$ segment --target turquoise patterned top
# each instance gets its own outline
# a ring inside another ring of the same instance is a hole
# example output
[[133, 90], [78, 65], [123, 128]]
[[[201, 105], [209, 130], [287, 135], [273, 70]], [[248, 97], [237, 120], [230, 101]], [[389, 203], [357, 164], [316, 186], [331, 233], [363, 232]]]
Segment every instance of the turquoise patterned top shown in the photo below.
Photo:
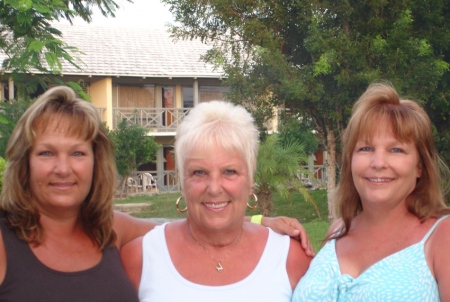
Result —
[[440, 301], [437, 283], [430, 271], [425, 256], [424, 245], [427, 240], [441, 220], [449, 216], [445, 216], [436, 221], [421, 241], [391, 255], [374, 264], [356, 278], [341, 273], [335, 250], [335, 240], [331, 240], [324, 246], [313, 260], [305, 276], [301, 279], [294, 292], [292, 302], [307, 301], [378, 301]]

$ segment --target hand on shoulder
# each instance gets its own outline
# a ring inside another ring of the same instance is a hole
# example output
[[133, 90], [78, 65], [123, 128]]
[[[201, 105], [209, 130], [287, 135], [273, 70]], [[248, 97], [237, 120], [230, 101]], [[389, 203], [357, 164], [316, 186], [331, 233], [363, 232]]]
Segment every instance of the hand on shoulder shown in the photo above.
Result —
[[290, 244], [287, 262], [286, 265], [287, 270], [291, 284], [293, 290], [294, 290], [301, 277], [305, 274], [309, 267], [312, 257], [311, 255], [307, 255], [306, 252], [301, 245], [301, 243], [294, 239], [290, 237]]
[[280, 234], [286, 234], [300, 242], [307, 255], [311, 256], [315, 256], [315, 252], [307, 234], [306, 230], [303, 226], [297, 219], [283, 216], [279, 216], [275, 217], [262, 217], [262, 225], [270, 228], [274, 231]]

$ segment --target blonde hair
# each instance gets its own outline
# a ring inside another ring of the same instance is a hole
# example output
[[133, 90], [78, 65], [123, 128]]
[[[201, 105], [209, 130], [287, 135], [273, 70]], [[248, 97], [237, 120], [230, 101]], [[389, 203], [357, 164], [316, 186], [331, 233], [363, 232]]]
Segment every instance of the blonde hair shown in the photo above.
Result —
[[208, 150], [215, 146], [219, 146], [230, 152], [237, 151], [247, 163], [250, 179], [253, 180], [253, 175], [256, 169], [259, 144], [259, 132], [250, 113], [242, 107], [228, 102], [220, 101], [212, 101], [199, 104], [192, 109], [177, 129], [175, 145], [175, 156], [181, 184], [183, 184], [184, 178], [184, 164], [187, 157], [195, 152]]
[[36, 126], [44, 129], [52, 120], [67, 125], [66, 134], [76, 136], [92, 143], [94, 158], [93, 181], [89, 192], [80, 209], [79, 218], [85, 231], [92, 240], [102, 249], [116, 241], [113, 229], [113, 197], [116, 178], [116, 172], [114, 150], [113, 144], [108, 137], [107, 132], [100, 119], [96, 109], [92, 104], [76, 97], [75, 91], [68, 87], [60, 86], [49, 89], [30, 106], [19, 120], [8, 142], [6, 151], [7, 165], [5, 172], [3, 189], [0, 199], [0, 208], [6, 213], [7, 223], [16, 233], [22, 239], [38, 245], [44, 241], [45, 231], [39, 221], [40, 216], [36, 206], [32, 201], [29, 183], [29, 153], [35, 142], [36, 132]]
[[380, 131], [390, 130], [395, 138], [401, 142], [410, 142], [414, 144], [419, 154], [419, 165], [422, 170], [421, 177], [417, 180], [416, 187], [406, 200], [407, 210], [422, 220], [432, 217], [437, 217], [450, 212], [450, 209], [446, 206], [442, 184], [441, 172], [448, 174], [448, 168], [440, 158], [435, 148], [432, 131], [431, 122], [425, 110], [417, 103], [411, 100], [401, 99], [396, 91], [390, 84], [378, 83], [369, 86], [368, 88], [354, 105], [352, 115], [342, 137], [342, 165], [339, 185], [334, 196], [339, 207], [340, 215], [344, 223], [344, 228], [339, 234], [333, 234], [330, 238], [338, 238], [343, 236], [348, 232], [352, 219], [363, 210], [360, 198], [353, 182], [351, 168], [352, 154], [358, 140], [362, 138], [370, 139]]

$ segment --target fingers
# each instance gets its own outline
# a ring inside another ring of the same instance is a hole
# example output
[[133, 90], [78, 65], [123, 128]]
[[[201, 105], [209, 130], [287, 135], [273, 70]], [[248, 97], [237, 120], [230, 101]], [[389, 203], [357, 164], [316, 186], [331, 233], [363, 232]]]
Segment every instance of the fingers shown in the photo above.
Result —
[[269, 227], [276, 232], [281, 234], [285, 234], [301, 242], [301, 245], [305, 251], [306, 255], [313, 257], [315, 256], [315, 252], [307, 234], [306, 230], [300, 223], [297, 219], [283, 216], [276, 217], [263, 217], [262, 221], [262, 225]]
[[300, 232], [300, 240], [301, 244], [304, 249], [306, 254], [309, 256], [313, 257], [315, 256], [315, 252], [313, 247], [307, 234], [306, 230], [302, 227], [303, 228]]
[[315, 252], [313, 247], [311, 243], [305, 228], [303, 226], [297, 219], [286, 217], [284, 217], [285, 219], [286, 224], [290, 226], [293, 230], [289, 235], [294, 238], [295, 238], [300, 241], [303, 248], [308, 256], [314, 257], [315, 256]]

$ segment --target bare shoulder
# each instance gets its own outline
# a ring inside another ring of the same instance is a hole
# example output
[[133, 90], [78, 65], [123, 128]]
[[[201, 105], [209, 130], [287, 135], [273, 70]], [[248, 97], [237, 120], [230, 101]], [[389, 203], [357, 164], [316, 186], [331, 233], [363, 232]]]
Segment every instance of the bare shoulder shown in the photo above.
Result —
[[[450, 217], [446, 217], [441, 221], [439, 223], [434, 230], [429, 239], [430, 249], [431, 253], [440, 252], [443, 250], [449, 255], [450, 255]], [[444, 249], [449, 248], [449, 251]], [[450, 256], [449, 258], [448, 256], [449, 260], [450, 262]]]
[[128, 276], [136, 288], [138, 289], [140, 281], [142, 270], [142, 255], [143, 257], [142, 249], [142, 245], [143, 237], [139, 237], [132, 240], [121, 247], [120, 252], [122, 262], [125, 270]]
[[[429, 239], [430, 248], [433, 252], [436, 251], [434, 250], [439, 251], [448, 246], [450, 248], [450, 217], [447, 217], [442, 220], [439, 223], [434, 230]], [[446, 252], [450, 252], [450, 250], [449, 251]]]
[[135, 255], [140, 254], [142, 255], [142, 250], [143, 236], [139, 237], [138, 237], [130, 241], [121, 247], [120, 251], [121, 255], [132, 256], [134, 257], [127, 257], [130, 258], [134, 258]]
[[287, 262], [286, 266], [289, 277], [291, 284], [293, 290], [300, 279], [306, 272], [312, 259], [311, 257], [307, 255], [300, 242], [290, 237], [290, 244]]
[[327, 236], [328, 236], [338, 231], [341, 226], [343, 226], [343, 220], [340, 218], [339, 218], [332, 223], [327, 232]]
[[450, 284], [450, 216], [441, 221], [432, 234], [429, 239], [429, 251], [431, 258], [431, 269], [433, 272], [436, 280], [438, 284], [441, 301], [450, 301], [450, 287], [446, 286], [446, 285]]

